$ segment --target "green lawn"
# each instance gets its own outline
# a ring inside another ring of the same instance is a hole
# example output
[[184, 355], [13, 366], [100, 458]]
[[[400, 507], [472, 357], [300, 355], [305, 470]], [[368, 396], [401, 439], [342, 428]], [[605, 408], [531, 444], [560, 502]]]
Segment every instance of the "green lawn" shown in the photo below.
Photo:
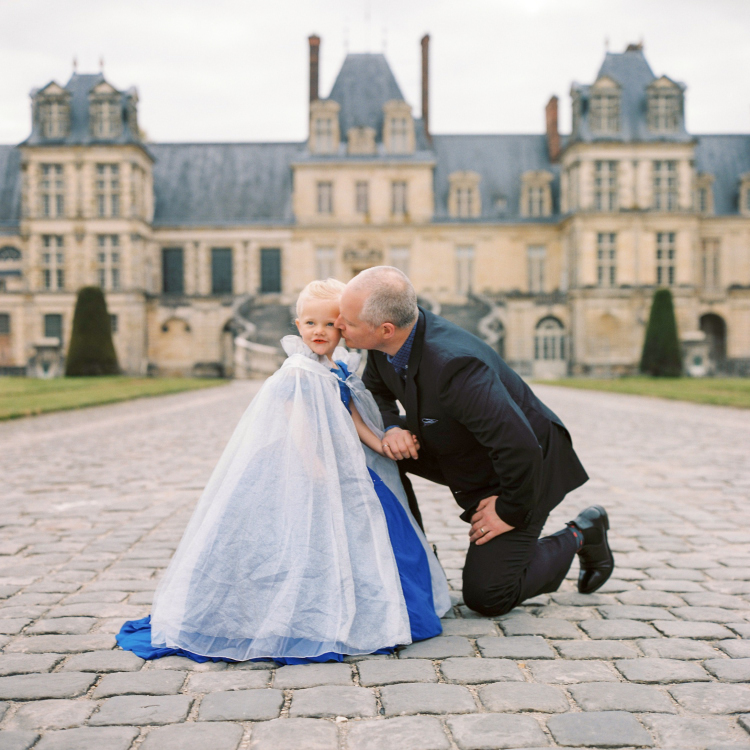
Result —
[[69, 377], [46, 380], [20, 377], [0, 377], [0, 421], [37, 414], [116, 402], [148, 396], [153, 396], [218, 386], [228, 382], [223, 380], [190, 378], [149, 378], [119, 376]]
[[536, 381], [541, 383], [566, 387], [648, 396], [706, 404], [721, 405], [743, 408], [750, 408], [750, 378], [653, 378], [644, 376], [609, 379], [572, 378], [550, 381]]

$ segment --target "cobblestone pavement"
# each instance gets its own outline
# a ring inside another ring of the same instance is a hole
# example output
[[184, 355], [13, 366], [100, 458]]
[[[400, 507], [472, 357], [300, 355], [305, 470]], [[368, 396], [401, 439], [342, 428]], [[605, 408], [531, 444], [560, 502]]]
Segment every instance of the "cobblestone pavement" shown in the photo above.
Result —
[[51, 750], [201, 749], [417, 750], [543, 747], [549, 746], [719, 748], [750, 747], [750, 425], [748, 412], [610, 394], [538, 387], [539, 394], [566, 420], [592, 480], [556, 510], [552, 531], [593, 501], [609, 507], [618, 566], [613, 579], [597, 595], [581, 596], [574, 589], [575, 569], [559, 593], [539, 597], [498, 620], [475, 617], [460, 601], [460, 572], [468, 534], [447, 491], [422, 482], [418, 488], [427, 528], [455, 590], [455, 606], [441, 637], [407, 647], [395, 657], [365, 657], [346, 663], [273, 668], [267, 663], [201, 665], [176, 656], [148, 663], [116, 648], [114, 636], [124, 620], [147, 615], [154, 587], [181, 535], [199, 493], [238, 418], [259, 385], [245, 382], [219, 388], [0, 424], [0, 448], [3, 458], [3, 498], [0, 514], [0, 748]]

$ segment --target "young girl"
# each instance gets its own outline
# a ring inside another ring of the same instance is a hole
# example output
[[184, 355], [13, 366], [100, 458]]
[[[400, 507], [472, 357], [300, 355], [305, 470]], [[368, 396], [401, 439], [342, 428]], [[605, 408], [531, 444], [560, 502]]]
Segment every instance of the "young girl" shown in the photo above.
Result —
[[310, 283], [298, 297], [296, 324], [301, 336], [286, 336], [281, 343], [289, 356], [278, 372], [268, 379], [244, 414], [205, 489], [180, 544], [156, 592], [151, 618], [126, 623], [117, 638], [120, 645], [147, 659], [179, 653], [201, 661], [207, 658], [234, 660], [269, 658], [284, 663], [342, 660], [344, 655], [367, 654], [440, 634], [440, 617], [451, 607], [445, 575], [410, 512], [395, 463], [381, 454], [382, 420], [374, 400], [355, 373], [360, 357], [339, 347], [340, 333], [334, 326], [343, 283], [330, 279]]

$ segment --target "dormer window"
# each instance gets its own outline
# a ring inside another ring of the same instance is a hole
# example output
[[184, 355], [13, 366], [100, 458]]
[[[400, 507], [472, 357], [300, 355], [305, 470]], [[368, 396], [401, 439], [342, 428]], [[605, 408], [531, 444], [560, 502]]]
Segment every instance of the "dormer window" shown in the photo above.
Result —
[[89, 99], [89, 119], [91, 135], [97, 138], [109, 139], [118, 137], [122, 133], [123, 117], [121, 102], [121, 94], [109, 84], [103, 81], [92, 89]]
[[552, 173], [545, 171], [532, 171], [522, 174], [522, 180], [520, 206], [521, 216], [528, 217], [549, 216], [552, 212], [551, 183], [553, 179]]
[[449, 201], [449, 214], [456, 218], [474, 218], [481, 216], [481, 200], [479, 188], [481, 177], [477, 172], [466, 171], [452, 173], [449, 177], [450, 186]]
[[695, 189], [695, 209], [698, 213], [706, 215], [714, 213], [713, 188], [714, 176], [710, 174], [699, 174], [696, 176]]
[[70, 134], [70, 96], [68, 92], [55, 83], [51, 83], [37, 95], [34, 103], [41, 136], [52, 139], [63, 138]]
[[649, 86], [647, 99], [648, 115], [648, 127], [652, 132], [661, 133], [668, 133], [677, 131], [681, 122], [683, 102], [682, 88], [666, 77], [662, 77]]
[[619, 86], [613, 82], [609, 82], [608, 79], [602, 79], [606, 84], [595, 85], [591, 95], [590, 104], [589, 123], [591, 132], [595, 134], [614, 134], [620, 132], [620, 99]]
[[742, 175], [740, 179], [739, 204], [739, 208], [741, 215], [750, 216], [750, 172], [749, 172]]
[[387, 152], [395, 154], [402, 154], [413, 153], [415, 149], [415, 142], [414, 125], [410, 107], [405, 101], [391, 100], [384, 105], [384, 123], [383, 140]]
[[375, 138], [376, 134], [374, 129], [367, 126], [350, 128], [347, 133], [347, 152], [351, 155], [367, 155], [374, 154], [376, 150]]
[[338, 150], [340, 137], [338, 113], [340, 108], [339, 104], [331, 100], [315, 100], [310, 107], [310, 132], [309, 147], [311, 152], [318, 154], [333, 154]]

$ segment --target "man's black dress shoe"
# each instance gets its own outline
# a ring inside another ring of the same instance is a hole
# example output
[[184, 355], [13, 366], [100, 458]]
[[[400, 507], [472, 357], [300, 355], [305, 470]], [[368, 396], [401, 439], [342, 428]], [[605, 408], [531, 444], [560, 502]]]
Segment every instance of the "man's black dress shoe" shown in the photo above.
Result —
[[600, 506], [591, 506], [583, 511], [570, 523], [583, 534], [583, 545], [578, 552], [580, 564], [580, 570], [578, 582], [578, 591], [583, 594], [590, 594], [599, 589], [610, 577], [614, 569], [614, 558], [608, 543], [607, 534], [609, 527], [609, 522], [606, 510]]

